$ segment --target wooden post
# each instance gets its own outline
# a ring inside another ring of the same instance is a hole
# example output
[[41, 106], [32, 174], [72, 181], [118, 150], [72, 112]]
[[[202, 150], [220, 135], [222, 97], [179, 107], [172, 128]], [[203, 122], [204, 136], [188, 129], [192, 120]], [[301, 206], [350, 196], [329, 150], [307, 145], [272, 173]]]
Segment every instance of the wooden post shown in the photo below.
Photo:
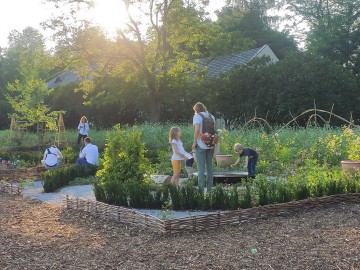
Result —
[[68, 144], [66, 135], [65, 130], [64, 122], [63, 117], [61, 112], [59, 115], [58, 122], [58, 124], [57, 131], [55, 135], [55, 144], [58, 148], [61, 145], [67, 146]]

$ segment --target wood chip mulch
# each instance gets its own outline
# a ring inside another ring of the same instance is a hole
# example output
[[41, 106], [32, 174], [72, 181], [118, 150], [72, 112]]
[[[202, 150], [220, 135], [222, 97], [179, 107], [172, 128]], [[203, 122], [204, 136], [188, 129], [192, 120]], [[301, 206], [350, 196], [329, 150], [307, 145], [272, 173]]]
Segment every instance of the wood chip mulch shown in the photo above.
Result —
[[327, 270], [338, 269], [360, 269], [360, 204], [338, 204], [324, 208], [307, 209], [290, 215], [246, 222], [236, 226], [227, 226], [200, 232], [165, 235], [118, 223], [101, 220], [84, 214], [66, 210], [58, 206], [37, 202], [26, 198], [0, 193], [0, 270], [47, 269], [187, 269], [292, 269], [322, 269]]

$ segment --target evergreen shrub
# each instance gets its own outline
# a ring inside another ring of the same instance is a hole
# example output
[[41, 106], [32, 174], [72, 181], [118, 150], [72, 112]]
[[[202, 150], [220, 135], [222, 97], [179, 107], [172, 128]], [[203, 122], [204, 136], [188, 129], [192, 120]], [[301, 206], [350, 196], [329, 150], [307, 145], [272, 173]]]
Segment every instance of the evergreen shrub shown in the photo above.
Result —
[[44, 180], [43, 187], [45, 192], [53, 192], [58, 189], [64, 186], [68, 185], [69, 182], [74, 180], [75, 178], [80, 177], [94, 176], [97, 170], [97, 166], [91, 166], [93, 165], [87, 166], [72, 165], [68, 166], [62, 167], [56, 169], [48, 170], [43, 174]]

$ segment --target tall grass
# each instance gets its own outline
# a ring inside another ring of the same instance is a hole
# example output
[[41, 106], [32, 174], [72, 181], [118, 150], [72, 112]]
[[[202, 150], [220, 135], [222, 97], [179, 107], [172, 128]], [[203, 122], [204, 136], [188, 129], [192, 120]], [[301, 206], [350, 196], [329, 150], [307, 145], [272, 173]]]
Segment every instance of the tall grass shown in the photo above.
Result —
[[[285, 128], [279, 133], [272, 132], [259, 128], [250, 128], [221, 132], [220, 147], [220, 152], [226, 154], [234, 154], [234, 160], [237, 156], [232, 151], [234, 143], [240, 143], [244, 146], [253, 148], [258, 150], [260, 156], [258, 164], [258, 172], [272, 175], [289, 174], [296, 168], [304, 165], [305, 160], [312, 159], [316, 160], [320, 164], [326, 164], [332, 166], [339, 166], [340, 160], [347, 159], [346, 153], [345, 144], [337, 141], [342, 133], [342, 128], [320, 128], [316, 127], [298, 128]], [[160, 159], [159, 155], [163, 157], [165, 153], [171, 154], [171, 147], [168, 141], [169, 130], [175, 124], [169, 123], [164, 124], [143, 124], [138, 127], [142, 134], [142, 139], [145, 145], [146, 155], [150, 159], [152, 163], [158, 163]], [[17, 145], [28, 146], [37, 146], [37, 136], [33, 133], [25, 133], [20, 141], [16, 142], [9, 140], [8, 131], [0, 131], [0, 145], [4, 147]], [[108, 130], [100, 130], [90, 129], [89, 135], [92, 139], [93, 143], [97, 145], [102, 153], [106, 145], [106, 134]], [[190, 151], [193, 140], [193, 125], [178, 125], [183, 133], [181, 139], [186, 150]], [[66, 132], [67, 139], [70, 146], [76, 146], [78, 131], [73, 129], [71, 130], [67, 129]], [[51, 136], [51, 142], [54, 142], [55, 132]], [[129, 127], [124, 126], [122, 129], [129, 130]], [[359, 134], [359, 129], [354, 132]]]

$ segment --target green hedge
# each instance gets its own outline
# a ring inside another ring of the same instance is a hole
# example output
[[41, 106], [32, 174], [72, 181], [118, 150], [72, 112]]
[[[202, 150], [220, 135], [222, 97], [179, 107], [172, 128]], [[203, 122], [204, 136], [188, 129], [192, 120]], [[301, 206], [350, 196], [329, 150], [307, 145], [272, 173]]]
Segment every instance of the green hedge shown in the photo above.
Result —
[[44, 179], [43, 187], [45, 192], [52, 192], [64, 186], [68, 185], [68, 183], [78, 177], [82, 177], [91, 176], [95, 175], [97, 170], [97, 166], [91, 166], [93, 165], [87, 166], [71, 165], [67, 166], [58, 168], [51, 170], [46, 171], [43, 175]]
[[95, 182], [95, 196], [98, 201], [121, 206], [137, 208], [160, 209], [187, 210], [232, 210], [242, 208], [248, 208], [253, 206], [273, 204], [305, 199], [312, 197], [318, 197], [339, 194], [355, 193], [360, 192], [360, 174], [348, 174], [344, 173], [341, 178], [335, 178], [328, 180], [319, 182], [315, 185], [306, 179], [299, 181], [290, 181], [282, 179], [278, 179], [268, 180], [264, 175], [260, 175], [252, 182], [247, 182], [229, 187], [221, 185], [215, 186], [210, 192], [204, 193], [194, 185], [186, 185], [179, 187], [172, 185], [166, 185], [154, 190], [154, 187], [148, 184], [131, 181], [127, 182], [115, 181], [108, 181], [104, 184], [99, 181]]

